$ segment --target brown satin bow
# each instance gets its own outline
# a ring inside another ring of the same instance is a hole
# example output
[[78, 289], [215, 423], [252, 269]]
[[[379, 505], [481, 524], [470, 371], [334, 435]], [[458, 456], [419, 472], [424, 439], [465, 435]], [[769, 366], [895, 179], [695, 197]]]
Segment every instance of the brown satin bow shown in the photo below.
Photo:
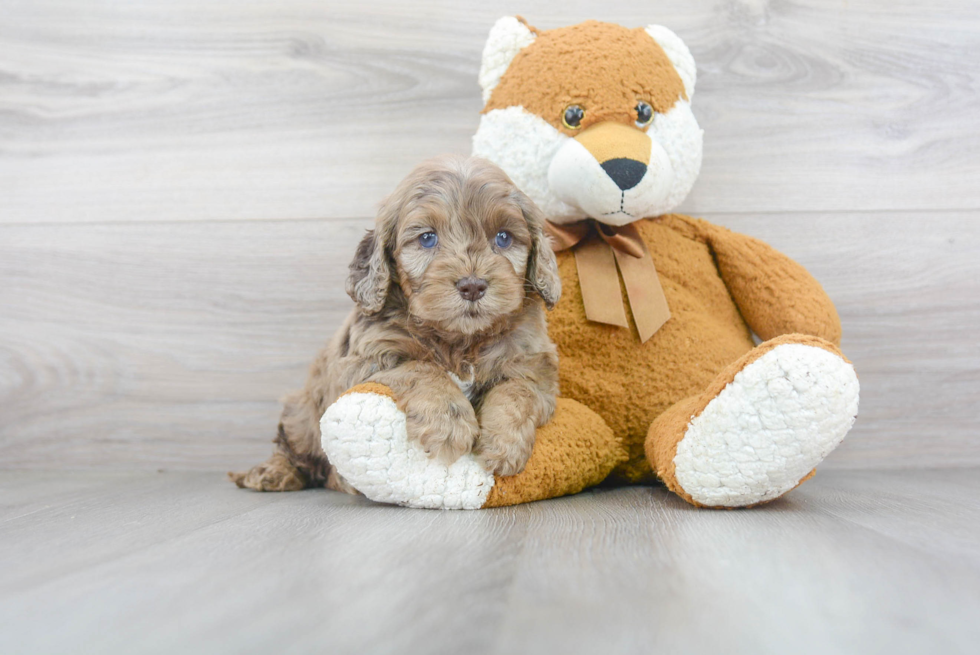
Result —
[[599, 223], [592, 219], [587, 220], [562, 226], [546, 221], [546, 230], [556, 252], [573, 248], [587, 318], [592, 321], [624, 327], [628, 325], [619, 285], [617, 265], [624, 281], [631, 310], [642, 343], [648, 340], [671, 316], [651, 255], [634, 224], [615, 227]]

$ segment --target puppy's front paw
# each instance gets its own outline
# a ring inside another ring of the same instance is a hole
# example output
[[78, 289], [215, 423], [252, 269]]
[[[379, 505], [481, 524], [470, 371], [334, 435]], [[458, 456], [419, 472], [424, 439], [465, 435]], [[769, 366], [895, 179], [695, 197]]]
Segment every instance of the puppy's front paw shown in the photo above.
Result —
[[513, 407], [498, 406], [484, 408], [481, 414], [481, 430], [476, 450], [478, 456], [488, 470], [499, 476], [505, 477], [515, 475], [523, 471], [532, 451], [536, 433], [536, 428], [533, 421], [517, 415]]
[[479, 428], [473, 408], [465, 399], [461, 402], [455, 399], [419, 397], [408, 403], [406, 409], [406, 427], [408, 438], [417, 441], [429, 456], [449, 465], [465, 454], [471, 451], [479, 433]]

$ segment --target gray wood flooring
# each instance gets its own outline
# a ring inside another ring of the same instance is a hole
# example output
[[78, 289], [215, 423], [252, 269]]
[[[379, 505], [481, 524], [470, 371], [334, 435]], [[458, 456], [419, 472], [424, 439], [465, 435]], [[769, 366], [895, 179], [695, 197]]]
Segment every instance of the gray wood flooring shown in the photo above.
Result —
[[694, 108], [706, 133], [704, 171], [685, 209], [695, 212], [947, 210], [978, 209], [977, 161], [980, 133], [976, 83], [980, 62], [980, 10], [972, 0], [875, 0], [770, 2], [766, 0], [610, 0], [600, 3], [511, 0], [489, 3], [466, 0], [374, 0], [369, 4], [332, 0], [151, 0], [132, 4], [110, 0], [3, 0], [0, 46], [5, 75], [0, 80], [0, 133], [5, 143], [0, 168], [2, 222], [112, 222], [354, 217], [371, 216], [376, 203], [420, 158], [446, 151], [468, 151], [482, 105], [476, 77], [489, 26], [500, 16], [521, 14], [539, 28], [553, 28], [592, 18], [633, 26], [664, 23], [684, 38], [699, 64]]
[[[363, 228], [361, 220], [217, 223], [145, 224], [27, 226], [6, 229], [9, 240], [0, 242], [0, 270], [31, 272], [0, 288], [0, 358], [0, 461], [4, 467], [191, 468], [214, 470], [249, 466], [267, 457], [279, 413], [278, 396], [301, 384], [312, 357], [351, 308], [343, 289], [347, 266], [328, 250], [333, 241], [355, 241]], [[748, 233], [764, 232], [775, 246], [792, 252], [806, 242], [810, 250], [797, 253], [836, 299], [845, 325], [844, 350], [857, 365], [862, 384], [861, 415], [852, 433], [825, 465], [844, 468], [974, 464], [979, 460], [980, 342], [974, 337], [980, 320], [980, 221], [968, 214], [946, 213], [924, 224], [919, 216], [892, 214], [893, 229], [882, 232], [878, 221], [859, 214], [813, 214], [807, 224], [790, 215], [742, 220]], [[850, 241], [833, 236], [837, 232], [851, 234]]]
[[[0, 0], [0, 653], [820, 653], [977, 653], [980, 640], [980, 213], [980, 5], [975, 1], [682, 0], [581, 2], [440, 0], [351, 2], [335, 0]], [[308, 364], [350, 307], [342, 286], [347, 262], [377, 203], [417, 161], [440, 152], [468, 152], [481, 104], [476, 79], [483, 42], [494, 19], [518, 12], [543, 29], [595, 18], [632, 26], [662, 22], [684, 37], [699, 64], [694, 109], [705, 132], [704, 171], [682, 210], [768, 241], [811, 269], [839, 305], [846, 351], [862, 377], [862, 411], [855, 429], [813, 480], [783, 499], [753, 511], [696, 511], [658, 487], [603, 490], [521, 507], [471, 513], [409, 511], [325, 491], [264, 495], [237, 490], [215, 471], [245, 467], [268, 455], [281, 394], [301, 384]]]
[[463, 513], [399, 509], [325, 490], [263, 495], [236, 489], [216, 473], [1, 472], [0, 481], [0, 652], [7, 653], [791, 653], [976, 653], [980, 623], [980, 469], [826, 472], [770, 506], [747, 511], [698, 511], [659, 488], [618, 488], [511, 508]]
[[980, 339], [980, 32], [980, 4], [972, 0], [934, 2], [709, 0], [615, 1], [592, 3], [439, 1], [229, 0], [0, 0], [0, 468], [218, 469], [243, 467], [267, 456], [278, 412], [277, 397], [302, 384], [308, 364], [351, 306], [342, 285], [347, 263], [380, 198], [420, 159], [442, 151], [467, 152], [481, 106], [476, 76], [485, 35], [497, 17], [518, 12], [543, 29], [595, 17], [636, 27], [658, 21], [677, 31], [690, 46], [700, 66], [694, 108], [706, 134], [703, 173], [682, 209], [771, 242], [810, 268], [837, 302], [843, 319], [844, 349], [862, 376], [861, 418], [848, 441], [825, 463], [829, 469], [980, 465]]

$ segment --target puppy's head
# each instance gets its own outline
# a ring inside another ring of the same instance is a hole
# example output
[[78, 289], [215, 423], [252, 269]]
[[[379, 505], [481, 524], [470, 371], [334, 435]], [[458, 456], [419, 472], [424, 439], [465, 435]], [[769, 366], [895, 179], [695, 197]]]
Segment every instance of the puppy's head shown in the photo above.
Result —
[[418, 320], [448, 332], [471, 335], [490, 328], [504, 318], [522, 311], [527, 293], [538, 293], [550, 309], [559, 299], [561, 287], [555, 257], [542, 231], [543, 217], [532, 201], [496, 166], [483, 159], [446, 156], [424, 162], [411, 173], [382, 204], [374, 228], [362, 239], [350, 268], [347, 291], [364, 312], [375, 313], [383, 309], [394, 284], [406, 297], [409, 313]]

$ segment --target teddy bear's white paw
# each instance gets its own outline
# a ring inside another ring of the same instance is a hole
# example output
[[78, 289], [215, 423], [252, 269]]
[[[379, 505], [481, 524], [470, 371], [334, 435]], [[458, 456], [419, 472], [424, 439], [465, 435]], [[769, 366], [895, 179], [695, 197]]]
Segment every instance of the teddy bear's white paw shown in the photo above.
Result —
[[471, 454], [465, 455], [448, 467], [426, 456], [421, 447], [407, 440], [405, 416], [390, 397], [372, 392], [352, 392], [343, 396], [328, 408], [321, 419], [321, 443], [330, 462], [351, 485], [371, 500], [417, 508], [440, 509], [477, 509], [483, 506], [495, 480]]
[[838, 445], [852, 426], [858, 411], [859, 385], [853, 367], [837, 355], [821, 348], [802, 344], [784, 344], [774, 348], [746, 366], [690, 423], [683, 438], [678, 444], [674, 460], [676, 480], [694, 500], [705, 506], [746, 506], [773, 499], [789, 491]]

